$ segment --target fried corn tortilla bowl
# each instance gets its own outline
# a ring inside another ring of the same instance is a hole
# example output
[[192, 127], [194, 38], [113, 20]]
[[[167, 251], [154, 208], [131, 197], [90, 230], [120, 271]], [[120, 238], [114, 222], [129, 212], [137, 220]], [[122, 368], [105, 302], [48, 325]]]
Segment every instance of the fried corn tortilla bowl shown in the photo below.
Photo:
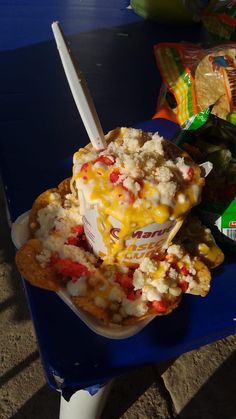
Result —
[[[147, 187], [143, 181], [136, 177], [124, 182], [127, 178], [125, 171], [117, 176], [118, 169], [110, 163], [115, 161], [114, 152], [111, 158], [111, 150], [100, 152], [98, 157], [92, 154], [92, 163], [90, 154], [86, 162], [82, 161], [78, 177], [78, 164], [71, 179], [66, 179], [55, 188], [49, 189], [38, 196], [33, 205], [29, 215], [30, 239], [16, 252], [16, 264], [22, 276], [34, 286], [57, 292], [64, 291], [77, 309], [108, 326], [113, 325], [123, 326], [139, 324], [157, 316], [169, 314], [178, 306], [184, 293], [192, 294], [204, 297], [209, 292], [211, 277], [210, 269], [219, 265], [224, 259], [224, 255], [215, 242], [209, 230], [204, 227], [199, 220], [189, 215], [177, 235], [161, 251], [153, 250], [151, 255], [145, 255], [136, 265], [123, 263], [113, 254], [112, 264], [110, 258], [102, 258], [93, 252], [84, 231], [83, 219], [78, 192], [75, 187], [75, 172], [78, 179], [87, 182], [89, 175], [94, 179], [94, 171], [99, 171], [105, 179], [104, 184], [108, 187], [114, 188], [124, 189], [119, 206], [123, 205], [129, 214], [131, 205], [137, 217], [138, 212], [135, 208], [135, 202], [147, 199], [139, 192]], [[182, 169], [185, 175], [184, 190], [189, 191], [191, 182], [203, 183], [198, 166], [191, 162], [192, 171], [189, 171], [189, 157], [185, 154], [178, 169], [170, 163], [170, 170], [164, 171], [162, 158], [156, 174], [165, 176], [166, 190], [169, 182], [174, 182], [174, 174], [180, 178]], [[140, 130], [131, 133], [126, 128], [131, 144], [133, 137], [143, 146], [148, 137]], [[176, 205], [171, 205], [171, 196], [164, 205], [159, 192], [159, 204], [161, 209], [165, 206], [176, 210]], [[180, 195], [180, 201], [187, 207], [183, 197], [183, 189], [179, 191], [176, 186], [175, 197]], [[113, 131], [107, 135], [107, 141], [115, 136]], [[136, 183], [141, 187], [131, 189], [127, 187]], [[150, 148], [147, 155], [152, 158]], [[88, 147], [86, 152], [81, 151], [83, 156], [87, 154]], [[152, 222], [150, 209], [148, 216]]]

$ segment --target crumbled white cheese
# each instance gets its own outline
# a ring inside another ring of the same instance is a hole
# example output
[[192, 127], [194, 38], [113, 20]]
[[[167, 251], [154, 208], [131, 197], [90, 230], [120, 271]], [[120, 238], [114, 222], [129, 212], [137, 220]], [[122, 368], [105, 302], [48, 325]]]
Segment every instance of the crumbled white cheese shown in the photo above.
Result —
[[176, 271], [177, 270], [171, 267], [169, 270], [168, 274], [169, 276], [172, 280], [176, 280], [178, 277], [178, 272]]
[[170, 255], [175, 255], [180, 259], [182, 258], [184, 254], [183, 250], [180, 245], [172, 244], [174, 245], [169, 246], [167, 250], [167, 253]]
[[180, 288], [176, 286], [177, 287], [171, 287], [169, 288], [169, 292], [172, 296], [177, 297], [182, 293], [182, 292], [181, 288]]
[[173, 206], [173, 201], [176, 193], [177, 187], [177, 183], [173, 181], [168, 181], [170, 182], [161, 182], [158, 184], [158, 188], [160, 195], [160, 199], [161, 203], [171, 206]]
[[127, 315], [139, 317], [143, 316], [148, 310], [148, 308], [147, 304], [143, 301], [141, 297], [135, 300], [122, 299], [122, 308]]
[[77, 281], [69, 281], [67, 284], [67, 289], [68, 293], [72, 296], [85, 296], [87, 292], [87, 283], [85, 278], [81, 277], [82, 278], [78, 278]]
[[96, 296], [94, 300], [94, 302], [96, 306], [104, 309], [106, 308], [108, 303], [107, 302], [105, 299], [100, 296]]
[[184, 204], [187, 200], [184, 194], [183, 193], [179, 193], [181, 194], [178, 194], [178, 201], [180, 204]]
[[121, 302], [124, 294], [122, 290], [117, 286], [118, 287], [113, 287], [108, 296], [109, 301]]
[[156, 266], [150, 258], [145, 257], [141, 262], [139, 268], [142, 272], [155, 272], [156, 268]]
[[[143, 299], [145, 299], [151, 302], [157, 300], [161, 300], [161, 296], [160, 291], [156, 288], [152, 286], [148, 285], [143, 287]], [[167, 288], [168, 290], [168, 287]]]
[[161, 166], [156, 169], [155, 174], [156, 177], [159, 182], [168, 182], [173, 178], [173, 174], [171, 170], [167, 167], [165, 166]]
[[137, 194], [141, 187], [140, 188], [140, 184], [130, 177], [126, 177], [124, 181], [123, 182], [123, 186], [135, 194]]
[[133, 285], [135, 290], [141, 289], [143, 287], [145, 278], [143, 274], [140, 270], [136, 269], [134, 272], [133, 279]]

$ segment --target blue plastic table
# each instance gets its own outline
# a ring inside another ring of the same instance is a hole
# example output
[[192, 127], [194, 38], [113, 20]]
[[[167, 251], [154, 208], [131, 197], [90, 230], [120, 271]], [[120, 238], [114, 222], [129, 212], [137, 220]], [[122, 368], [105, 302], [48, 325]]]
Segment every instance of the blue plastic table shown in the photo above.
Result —
[[[47, 188], [53, 187], [71, 174], [73, 152], [89, 142], [67, 83], [51, 30], [52, 21], [59, 20], [64, 31], [69, 38], [71, 45], [86, 78], [105, 132], [117, 126], [137, 126], [154, 131], [158, 130], [169, 139], [176, 132], [176, 126], [163, 120], [151, 120], [154, 113], [160, 80], [153, 53], [153, 45], [160, 41], [203, 41], [208, 39], [201, 25], [177, 26], [144, 21], [130, 10], [126, 0], [88, 0], [80, 1], [58, 0], [30, 0], [22, 2], [15, 0], [0, 0], [0, 66], [0, 117], [1, 125], [0, 148], [0, 168], [12, 222], [19, 215], [30, 208], [35, 197]], [[137, 365], [170, 359], [190, 350], [236, 332], [236, 305], [235, 256], [226, 251], [226, 263], [213, 272], [212, 289], [206, 298], [185, 296], [179, 308], [168, 316], [156, 319], [136, 336], [118, 341], [101, 337], [89, 330], [63, 302], [56, 294], [33, 287], [23, 281], [37, 336], [39, 348], [48, 383], [55, 389], [61, 388], [66, 398], [77, 390], [101, 384]]]

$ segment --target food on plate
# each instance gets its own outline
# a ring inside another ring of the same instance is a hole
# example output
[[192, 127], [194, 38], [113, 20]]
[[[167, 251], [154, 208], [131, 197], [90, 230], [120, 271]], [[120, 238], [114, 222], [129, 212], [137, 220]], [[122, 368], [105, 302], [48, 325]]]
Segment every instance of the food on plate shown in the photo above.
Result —
[[85, 237], [78, 203], [68, 189], [68, 194], [61, 192], [61, 188], [55, 188], [45, 192], [35, 200], [30, 217], [30, 227], [33, 237], [27, 241], [16, 254], [16, 263], [22, 275], [33, 285], [54, 291], [65, 290], [71, 298], [76, 307], [93, 315], [98, 319], [107, 323], [130, 324], [142, 320], [148, 316], [169, 314], [179, 303], [184, 292], [204, 296], [209, 290], [211, 274], [209, 270], [199, 257], [191, 255], [179, 244], [171, 244], [165, 253], [152, 258], [144, 258], [136, 269], [131, 268], [117, 264], [106, 264], [92, 253]]
[[[16, 263], [22, 276], [35, 286], [55, 291], [64, 291], [78, 309], [91, 315], [107, 324], [131, 325], [139, 322], [148, 317], [167, 314], [177, 307], [184, 293], [205, 296], [210, 288], [211, 274], [206, 262], [210, 261], [209, 268], [218, 263], [211, 252], [201, 252], [197, 246], [190, 249], [185, 245], [185, 234], [183, 244], [175, 238], [172, 231], [171, 239], [160, 247], [153, 247], [150, 252], [143, 252], [138, 263], [130, 263], [124, 256], [126, 237], [134, 231], [140, 231], [145, 224], [157, 223], [162, 224], [170, 220], [176, 222], [179, 217], [183, 220], [187, 212], [198, 203], [204, 182], [200, 169], [188, 156], [185, 152], [179, 152], [178, 148], [169, 146], [160, 136], [124, 128], [113, 131], [107, 135], [108, 146], [106, 150], [97, 152], [88, 146], [74, 154], [73, 178], [64, 180], [58, 187], [43, 192], [35, 201], [29, 216], [30, 239], [16, 253]], [[86, 205], [90, 207], [96, 205], [96, 219], [102, 217], [100, 233], [107, 247], [105, 253], [94, 252], [92, 247], [93, 241], [89, 239], [94, 230], [86, 234], [87, 216]], [[120, 230], [116, 232], [118, 238], [115, 243], [110, 232], [114, 227], [109, 219], [110, 215], [120, 221]], [[200, 237], [204, 244], [206, 236]], [[132, 245], [136, 246], [134, 235]], [[181, 237], [180, 230], [177, 237]]]
[[197, 215], [190, 214], [184, 222], [175, 239], [175, 242], [183, 246], [190, 254], [194, 255], [198, 255], [203, 262], [211, 269], [216, 267], [223, 263], [224, 259], [224, 254], [217, 244], [212, 234], [210, 229], [203, 224]]
[[215, 237], [235, 251], [236, 247], [236, 127], [232, 124], [216, 116], [211, 114], [208, 118], [204, 125], [197, 129], [188, 131], [182, 131], [178, 141], [182, 148], [186, 150], [197, 163], [200, 164], [205, 161], [210, 161], [213, 165], [213, 169], [207, 177], [205, 186], [203, 190], [202, 199], [199, 209], [203, 221], [213, 229]]
[[200, 167], [183, 151], [157, 134], [148, 133], [141, 130], [129, 128], [117, 128], [106, 135], [108, 145], [106, 149], [98, 152], [90, 145], [78, 151], [74, 156], [73, 174], [71, 188], [74, 196], [79, 198], [86, 236], [95, 253], [110, 263], [116, 262], [130, 264], [138, 264], [142, 258], [158, 251], [174, 237], [186, 214], [192, 207], [199, 203], [205, 180], [201, 173]]

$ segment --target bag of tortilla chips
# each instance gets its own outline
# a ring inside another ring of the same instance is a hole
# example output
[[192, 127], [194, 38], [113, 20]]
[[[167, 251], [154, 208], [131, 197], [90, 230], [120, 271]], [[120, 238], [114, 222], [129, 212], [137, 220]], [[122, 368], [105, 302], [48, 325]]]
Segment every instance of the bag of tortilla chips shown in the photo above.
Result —
[[177, 123], [182, 126], [192, 117], [202, 112], [210, 112], [223, 119], [234, 122], [236, 114], [236, 46], [234, 43], [224, 44], [210, 48], [203, 48], [202, 46], [188, 43], [160, 43], [154, 46], [154, 50], [158, 68], [162, 77], [163, 83], [158, 100], [156, 113], [153, 118], [165, 118]]

